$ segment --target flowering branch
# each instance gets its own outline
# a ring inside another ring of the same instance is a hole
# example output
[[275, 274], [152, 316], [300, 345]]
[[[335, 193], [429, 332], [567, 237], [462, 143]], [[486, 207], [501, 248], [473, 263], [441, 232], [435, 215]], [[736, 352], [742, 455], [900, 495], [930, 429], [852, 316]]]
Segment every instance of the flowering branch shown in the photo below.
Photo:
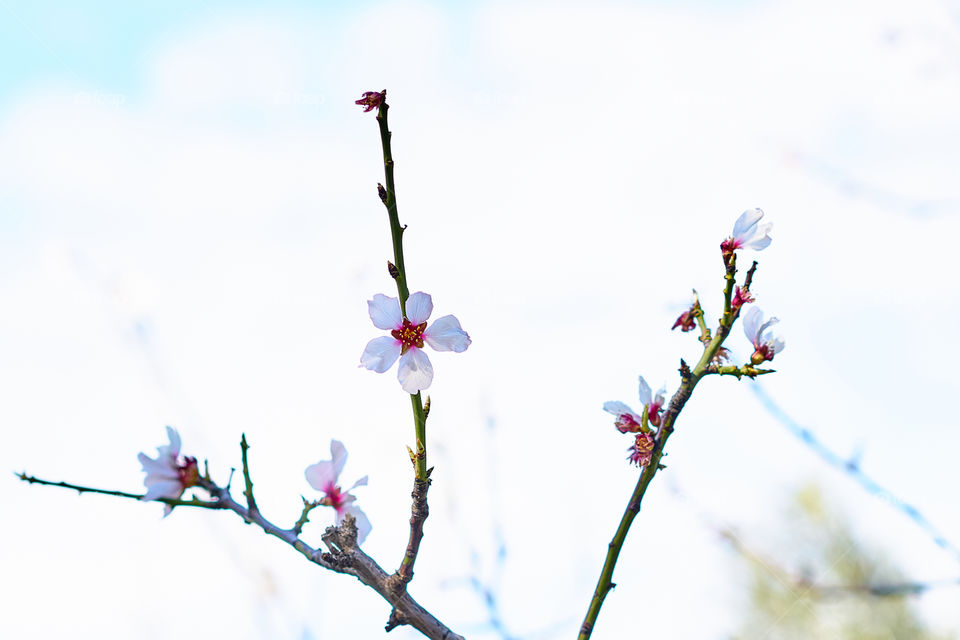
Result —
[[[410, 625], [432, 640], [463, 640], [462, 636], [453, 632], [419, 604], [402, 588], [397, 588], [396, 580], [359, 548], [357, 521], [351, 513], [346, 513], [341, 524], [326, 528], [322, 538], [327, 550], [315, 549], [299, 537], [308, 513], [316, 504], [305, 502], [303, 514], [291, 529], [281, 528], [265, 518], [256, 506], [250, 478], [247, 454], [249, 447], [244, 436], [241, 443], [247, 507], [234, 500], [228, 487], [222, 487], [213, 481], [207, 473], [192, 480], [193, 486], [201, 488], [210, 495], [210, 501], [194, 497], [188, 500], [163, 496], [151, 498], [170, 507], [193, 507], [216, 510], [229, 510], [241, 517], [246, 523], [258, 526], [267, 534], [286, 542], [311, 562], [331, 571], [356, 577], [360, 582], [372, 588], [393, 607], [385, 628], [388, 631], [401, 625]], [[148, 495], [93, 488], [64, 482], [56, 482], [40, 479], [22, 472], [16, 475], [24, 482], [75, 490], [81, 493], [93, 493], [142, 501]]]
[[[736, 280], [736, 250], [744, 247], [763, 249], [769, 244], [769, 225], [758, 225], [763, 211], [755, 209], [746, 211], [736, 222], [733, 236], [722, 243], [721, 248], [725, 271], [724, 310], [713, 337], [706, 328], [699, 300], [696, 296], [693, 305], [673, 326], [680, 326], [685, 330], [692, 330], [694, 321], [700, 323], [703, 354], [693, 369], [681, 358], [679, 369], [681, 384], [663, 414], [659, 415], [659, 397], [651, 399], [646, 383], [641, 377], [641, 398], [645, 404], [640, 425], [628, 414], [621, 414], [619, 403], [607, 403], [604, 407], [607, 411], [620, 413], [616, 425], [623, 432], [639, 432], [631, 460], [644, 467], [629, 500], [614, 537], [609, 544], [602, 571], [578, 636], [578, 640], [589, 640], [605, 599], [614, 586], [612, 575], [627, 534], [639, 510], [647, 488], [659, 469], [666, 468], [660, 464], [666, 443], [673, 432], [676, 421], [699, 381], [709, 374], [733, 375], [753, 377], [770, 371], [756, 369], [754, 360], [742, 367], [720, 367], [716, 361], [724, 354], [722, 343], [728, 336], [743, 304], [754, 301], [748, 292], [758, 263], [753, 263], [742, 286], [734, 296]], [[764, 331], [775, 319], [757, 328], [753, 340], [755, 347], [766, 338]], [[778, 345], [768, 347], [769, 359], [784, 346], [781, 340]], [[652, 445], [640, 455], [641, 443], [653, 439]], [[648, 420], [657, 428], [655, 437], [651, 436]]]
[[[401, 314], [404, 321], [401, 331], [406, 330], [409, 323], [407, 312], [407, 302], [410, 296], [403, 254], [402, 237], [406, 227], [400, 224], [397, 207], [391, 141], [392, 134], [389, 130], [387, 115], [389, 106], [386, 100], [386, 89], [381, 92], [366, 92], [363, 97], [371, 101], [366, 103], [368, 110], [375, 104], [378, 109], [377, 116], [383, 153], [385, 186], [378, 184], [378, 193], [387, 211], [390, 224], [394, 258], [394, 262], [388, 262], [388, 272], [396, 283]], [[410, 395], [415, 429], [415, 449], [408, 448], [415, 471], [408, 544], [396, 575], [401, 585], [405, 586], [412, 580], [414, 566], [422, 539], [424, 523], [429, 514], [427, 495], [431, 481], [429, 477], [432, 470], [427, 468], [426, 429], [427, 412], [424, 408], [419, 390]]]

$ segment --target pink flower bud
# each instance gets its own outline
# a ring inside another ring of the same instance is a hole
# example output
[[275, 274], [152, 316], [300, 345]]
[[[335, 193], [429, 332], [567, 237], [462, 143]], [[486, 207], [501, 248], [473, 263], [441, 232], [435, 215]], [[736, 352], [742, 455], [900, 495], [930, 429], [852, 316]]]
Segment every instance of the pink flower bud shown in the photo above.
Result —
[[373, 110], [379, 108], [385, 97], [386, 93], [385, 91], [381, 92], [373, 92], [369, 91], [364, 93], [360, 99], [355, 101], [355, 104], [366, 107], [364, 109], [365, 113]]
[[694, 312], [697, 306], [695, 303], [691, 308], [682, 313], [677, 319], [671, 328], [671, 330], [680, 327], [682, 332], [688, 332], [694, 329], [696, 322]]

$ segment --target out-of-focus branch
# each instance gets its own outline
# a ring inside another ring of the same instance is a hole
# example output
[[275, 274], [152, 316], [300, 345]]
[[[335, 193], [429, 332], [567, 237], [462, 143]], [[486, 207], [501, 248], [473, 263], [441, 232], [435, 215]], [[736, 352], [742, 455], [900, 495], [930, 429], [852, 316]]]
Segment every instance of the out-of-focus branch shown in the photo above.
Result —
[[856, 482], [867, 492], [884, 500], [920, 527], [936, 545], [953, 555], [955, 560], [960, 561], [960, 549], [945, 537], [918, 508], [896, 496], [863, 471], [856, 459], [845, 458], [831, 449], [808, 428], [801, 425], [786, 413], [765, 391], [760, 385], [751, 385], [752, 390], [769, 414], [813, 452], [830, 465], [843, 472]]
[[850, 595], [885, 597], [898, 597], [921, 594], [933, 589], [960, 585], [960, 577], [926, 581], [911, 581], [839, 584], [823, 584], [813, 580], [809, 577], [792, 572], [770, 557], [755, 550], [749, 545], [731, 524], [721, 521], [698, 504], [674, 483], [669, 483], [669, 492], [693, 511], [703, 526], [712, 532], [734, 551], [753, 564], [774, 576], [782, 584], [822, 598]]

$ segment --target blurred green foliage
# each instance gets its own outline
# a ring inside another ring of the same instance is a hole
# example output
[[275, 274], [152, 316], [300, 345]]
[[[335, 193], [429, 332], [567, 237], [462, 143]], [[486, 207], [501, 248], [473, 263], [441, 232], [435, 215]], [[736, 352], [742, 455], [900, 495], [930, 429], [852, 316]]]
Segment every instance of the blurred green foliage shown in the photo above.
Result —
[[734, 637], [739, 640], [948, 640], [949, 636], [933, 633], [914, 612], [910, 595], [877, 596], [867, 592], [868, 587], [905, 582], [903, 575], [879, 554], [869, 549], [855, 538], [849, 524], [826, 504], [821, 491], [816, 486], [808, 486], [797, 493], [788, 518], [789, 526], [782, 555], [778, 554], [778, 563], [783, 560], [785, 564], [774, 564], [741, 548], [737, 541], [732, 541], [751, 565], [750, 604], [739, 632]]

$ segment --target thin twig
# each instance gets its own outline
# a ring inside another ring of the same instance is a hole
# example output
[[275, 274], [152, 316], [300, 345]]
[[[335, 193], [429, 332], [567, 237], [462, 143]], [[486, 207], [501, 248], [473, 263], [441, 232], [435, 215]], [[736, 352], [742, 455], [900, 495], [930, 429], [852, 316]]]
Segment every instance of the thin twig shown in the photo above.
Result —
[[[298, 536], [306, 519], [304, 515], [291, 529], [284, 529], [267, 520], [257, 508], [250, 508], [237, 502], [226, 488], [220, 486], [207, 476], [199, 478], [197, 486], [210, 494], [211, 500], [192, 499], [188, 500], [161, 498], [155, 501], [176, 507], [180, 506], [232, 511], [246, 522], [259, 527], [267, 534], [286, 542], [311, 562], [331, 571], [352, 576], [378, 593], [393, 607], [386, 627], [387, 631], [400, 625], [410, 625], [432, 640], [463, 640], [411, 597], [405, 589], [396, 589], [396, 575], [389, 574], [358, 547], [355, 519], [348, 513], [341, 525], [327, 528], [322, 538], [329, 551], [321, 551], [310, 546]], [[23, 473], [15, 474], [24, 482], [74, 490], [80, 493], [93, 493], [141, 501], [144, 495], [112, 490], [99, 489], [70, 483], [45, 480]], [[250, 476], [245, 454], [248, 447], [244, 436], [241, 442], [245, 473]], [[252, 496], [252, 483], [247, 489]]]
[[[699, 361], [692, 370], [681, 360], [681, 385], [670, 401], [658, 430], [650, 462], [643, 470], [631, 495], [615, 535], [609, 544], [603, 567], [586, 615], [579, 632], [578, 640], [589, 640], [605, 599], [615, 585], [611, 579], [621, 550], [633, 521], [640, 509], [641, 503], [650, 482], [662, 466], [660, 462], [667, 441], [674, 430], [675, 422], [699, 381], [708, 374], [709, 370], [729, 333], [736, 316], [731, 307], [731, 298], [735, 283], [736, 267], [736, 254], [724, 257], [725, 268], [724, 311], [712, 340], [706, 345]], [[756, 263], [751, 269], [751, 280]]]

